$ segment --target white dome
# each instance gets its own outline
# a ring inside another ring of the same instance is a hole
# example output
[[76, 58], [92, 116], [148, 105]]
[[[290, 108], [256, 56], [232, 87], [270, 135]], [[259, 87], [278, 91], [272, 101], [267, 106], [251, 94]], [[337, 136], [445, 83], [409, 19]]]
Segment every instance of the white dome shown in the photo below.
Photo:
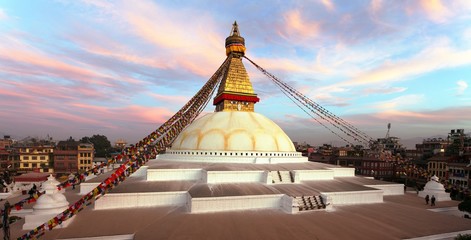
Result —
[[254, 112], [214, 112], [206, 115], [195, 121], [180, 133], [172, 145], [172, 150], [204, 150], [227, 151], [256, 151], [279, 152], [296, 152], [295, 148], [291, 140], [278, 125], [269, 119], [262, 115]]
[[37, 199], [37, 203], [36, 204], [33, 208], [37, 209], [50, 208], [54, 208], [59, 207], [68, 206], [68, 202], [63, 194], [56, 194], [52, 195], [48, 194], [43, 194]]
[[438, 177], [434, 175], [431, 179], [432, 180], [428, 181], [424, 187], [424, 190], [430, 190], [441, 191], [445, 191], [445, 190], [444, 186], [440, 183], [439, 182], [438, 183], [439, 179]]

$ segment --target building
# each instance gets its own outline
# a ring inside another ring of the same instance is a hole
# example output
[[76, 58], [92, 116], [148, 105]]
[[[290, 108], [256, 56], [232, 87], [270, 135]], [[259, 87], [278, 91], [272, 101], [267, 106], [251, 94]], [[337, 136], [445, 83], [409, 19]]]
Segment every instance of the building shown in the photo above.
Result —
[[0, 139], [0, 149], [6, 149], [10, 148], [13, 144], [13, 140], [9, 135], [5, 135], [3, 139]]
[[333, 154], [333, 149], [332, 145], [328, 144], [323, 144], [323, 145], [319, 147], [318, 152], [320, 154], [323, 156], [332, 156]]
[[94, 145], [90, 143], [80, 143], [79, 142], [77, 151], [78, 170], [81, 171], [85, 171], [90, 169], [93, 167], [94, 151]]
[[124, 139], [120, 139], [116, 140], [114, 145], [115, 147], [116, 148], [120, 150], [124, 149], [126, 147], [127, 143]]
[[18, 152], [18, 149], [14, 148], [9, 148], [11, 149], [0, 149], [0, 171], [4, 171], [7, 170], [11, 171], [15, 171], [19, 170], [20, 166], [20, 156]]
[[448, 176], [448, 181], [451, 186], [457, 188], [461, 190], [471, 190], [470, 188], [471, 178], [471, 165], [469, 162], [467, 163], [454, 162], [456, 163], [449, 163], [448, 166], [449, 171]]
[[416, 150], [421, 151], [420, 155], [425, 159], [437, 154], [441, 154], [445, 153], [445, 151], [449, 144], [449, 141], [445, 139], [441, 138], [429, 138], [423, 140], [422, 144], [416, 144]]
[[30, 145], [28, 146], [23, 146], [15, 147], [18, 151], [20, 161], [20, 165], [18, 169], [21, 172], [28, 172], [33, 171], [40, 172], [53, 173], [54, 169], [52, 164], [52, 158], [54, 151], [54, 145]]
[[453, 162], [453, 157], [449, 157], [444, 155], [445, 154], [440, 154], [432, 157], [428, 159], [427, 170], [430, 174], [431, 176], [435, 175], [441, 179], [441, 180], [446, 181], [448, 180], [448, 176], [449, 172], [448, 165], [449, 163]]
[[67, 139], [69, 140], [63, 141], [59, 141], [54, 152], [54, 168], [56, 173], [61, 174], [68, 174], [73, 172], [77, 172], [78, 170], [79, 161], [78, 160], [80, 155], [78, 150], [79, 142], [71, 138]]
[[376, 142], [380, 149], [384, 151], [388, 151], [392, 154], [395, 155], [399, 154], [403, 154], [405, 150], [402, 145], [399, 141], [400, 139], [397, 137], [388, 136], [385, 138], [378, 138]]

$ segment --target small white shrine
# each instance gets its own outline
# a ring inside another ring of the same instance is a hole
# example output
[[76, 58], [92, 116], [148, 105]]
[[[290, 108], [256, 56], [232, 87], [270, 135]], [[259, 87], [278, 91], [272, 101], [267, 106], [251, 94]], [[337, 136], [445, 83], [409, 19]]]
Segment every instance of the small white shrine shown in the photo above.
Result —
[[445, 192], [445, 189], [443, 185], [439, 182], [439, 178], [435, 175], [431, 177], [430, 181], [427, 182], [424, 188], [424, 190], [419, 192], [419, 197], [425, 198], [428, 194], [431, 199], [433, 195], [437, 201], [447, 201], [451, 200], [450, 195], [450, 193]]
[[[56, 188], [59, 183], [51, 174], [47, 181], [42, 184], [42, 189], [46, 192], [38, 198], [36, 203], [33, 207], [33, 213], [25, 216], [25, 223], [23, 226], [23, 230], [30, 230], [35, 228], [48, 221], [63, 211], [68, 208], [69, 204], [65, 196]], [[56, 227], [65, 227], [72, 222], [70, 218], [70, 220], [63, 223]]]

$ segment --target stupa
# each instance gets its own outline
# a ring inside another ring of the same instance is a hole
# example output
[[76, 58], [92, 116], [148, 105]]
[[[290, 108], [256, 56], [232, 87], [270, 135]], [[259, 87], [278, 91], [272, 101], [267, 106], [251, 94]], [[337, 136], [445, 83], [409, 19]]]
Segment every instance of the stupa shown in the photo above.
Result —
[[[218, 212], [240, 210], [267, 209], [276, 209], [291, 214], [303, 211], [332, 209], [335, 205], [350, 204], [379, 203], [383, 201], [383, 196], [403, 194], [403, 185], [372, 181], [361, 177], [355, 179], [360, 182], [353, 194], [350, 186], [343, 187], [336, 181], [327, 186], [323, 180], [334, 180], [349, 182], [355, 177], [353, 168], [347, 168], [310, 162], [301, 153], [296, 151], [291, 140], [283, 130], [275, 123], [261, 114], [254, 112], [256, 103], [260, 100], [255, 92], [242, 60], [245, 53], [245, 40], [240, 35], [237, 23], [234, 23], [230, 35], [225, 42], [227, 56], [231, 55], [227, 73], [222, 80], [214, 99], [215, 112], [207, 114], [196, 120], [180, 133], [173, 143], [172, 147], [152, 161], [142, 171], [141, 175], [145, 176], [146, 181], [137, 181], [132, 183], [133, 188], [128, 188], [125, 183], [96, 202], [95, 209], [115, 209], [125, 207], [161, 206], [171, 205], [185, 206], [188, 213]], [[141, 189], [145, 189], [150, 182], [155, 185], [164, 186], [165, 190], [148, 192], [143, 197]], [[127, 194], [120, 194], [125, 188]], [[334, 188], [335, 183], [340, 186]]]
[[431, 177], [431, 178], [426, 184], [423, 188], [425, 189], [419, 192], [419, 197], [425, 198], [428, 194], [429, 195], [430, 199], [433, 195], [437, 201], [447, 201], [451, 200], [450, 195], [450, 193], [445, 192], [445, 189], [443, 185], [439, 182], [439, 178], [435, 175]]
[[[36, 203], [33, 207], [33, 213], [25, 216], [25, 222], [23, 226], [23, 230], [28, 230], [33, 229], [54, 217], [60, 213], [64, 210], [68, 208], [69, 203], [63, 193], [56, 188], [59, 183], [51, 174], [46, 181], [42, 185], [41, 191], [45, 191], [45, 193], [38, 198]], [[65, 227], [73, 221], [73, 219], [70, 220], [59, 225], [58, 227]]]
[[182, 161], [207, 162], [262, 163], [280, 163], [307, 162], [307, 157], [301, 157], [301, 153], [297, 152], [291, 140], [277, 124], [259, 113], [254, 112], [255, 104], [260, 101], [255, 93], [246, 70], [242, 62], [242, 57], [245, 53], [245, 40], [240, 35], [237, 23], [234, 23], [230, 36], [226, 38], [226, 55], [232, 55], [227, 76], [222, 80], [213, 103], [216, 107], [215, 112], [207, 114], [194, 122], [178, 135], [172, 146], [164, 155], [159, 156], [159, 160]]
[[[418, 208], [410, 203], [419, 199], [414, 195], [404, 201], [403, 185], [355, 176], [353, 169], [309, 161], [295, 150], [290, 138], [278, 125], [261, 114], [255, 112], [255, 104], [260, 101], [254, 90], [242, 61], [245, 50], [245, 39], [241, 37], [237, 23], [233, 23], [230, 35], [226, 40], [226, 54], [231, 57], [228, 71], [222, 80], [214, 99], [215, 111], [196, 120], [179, 134], [169, 149], [146, 164], [120, 184], [80, 213], [68, 227], [45, 233], [47, 239], [250, 239], [401, 239], [448, 232], [469, 230], [469, 223], [465, 220], [425, 210], [421, 200]], [[108, 172], [82, 183], [79, 190], [68, 190], [72, 196], [84, 194], [110, 176]], [[20, 231], [17, 235], [26, 233]]]

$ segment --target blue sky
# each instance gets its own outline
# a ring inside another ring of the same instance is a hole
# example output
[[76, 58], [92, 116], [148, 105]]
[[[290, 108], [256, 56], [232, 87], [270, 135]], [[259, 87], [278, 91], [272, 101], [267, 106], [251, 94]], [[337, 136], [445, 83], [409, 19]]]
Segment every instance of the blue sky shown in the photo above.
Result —
[[[471, 6], [467, 0], [447, 1], [434, 0], [410, 1], [344, 1], [322, 0], [300, 1], [105, 1], [92, 0], [72, 1], [0, 1], [0, 130], [0, 134], [8, 134], [18, 138], [29, 136], [44, 137], [48, 134], [56, 139], [75, 138], [97, 134], [106, 135], [112, 141], [122, 137], [132, 144], [147, 135], [177, 111], [210, 77], [225, 59], [224, 40], [230, 32], [233, 21], [237, 20], [242, 35], [246, 40], [247, 56], [276, 76], [302, 92], [335, 114], [347, 120], [374, 138], [384, 137], [387, 123], [392, 123], [391, 135], [404, 139], [447, 134], [450, 129], [463, 128], [470, 133], [471, 125]], [[318, 144], [334, 142], [338, 139], [298, 109], [263, 75], [245, 60], [245, 65], [261, 101], [256, 106], [256, 111], [269, 117], [281, 126], [294, 141]], [[212, 112], [214, 107], [209, 105], [205, 112]]]

